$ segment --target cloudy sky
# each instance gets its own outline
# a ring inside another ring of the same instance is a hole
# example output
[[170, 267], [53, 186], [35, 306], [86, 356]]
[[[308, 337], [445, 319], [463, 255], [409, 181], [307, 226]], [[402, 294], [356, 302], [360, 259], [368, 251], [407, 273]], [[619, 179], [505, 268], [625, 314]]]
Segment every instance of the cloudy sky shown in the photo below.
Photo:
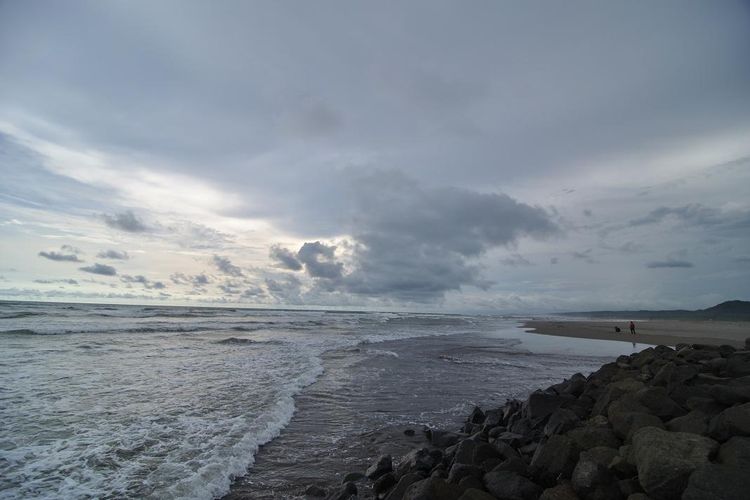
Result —
[[636, 308], [706, 307], [723, 300], [750, 297], [750, 10], [748, 2], [434, 2], [278, 2], [94, 1], [42, 2], [0, 2], [0, 299], [353, 307], [357, 308], [511, 312]]

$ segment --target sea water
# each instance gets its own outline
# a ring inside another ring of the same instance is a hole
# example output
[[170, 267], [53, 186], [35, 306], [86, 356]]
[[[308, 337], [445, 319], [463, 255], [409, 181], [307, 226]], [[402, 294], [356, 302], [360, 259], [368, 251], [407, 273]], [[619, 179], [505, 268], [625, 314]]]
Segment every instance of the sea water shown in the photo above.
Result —
[[[631, 351], [629, 344], [560, 339], [523, 333], [517, 319], [489, 316], [395, 313], [270, 310], [1, 302], [0, 307], [0, 498], [214, 498], [227, 494], [234, 479], [246, 474], [249, 479], [276, 476], [271, 459], [257, 470], [253, 468], [259, 448], [266, 443], [269, 456], [288, 457], [305, 447], [305, 457], [317, 457], [316, 464], [339, 453], [334, 445], [344, 437], [391, 423], [450, 423], [481, 399], [496, 402], [580, 371], [590, 371], [612, 356]], [[294, 417], [298, 398], [304, 398], [306, 411], [274, 447], [273, 442]], [[288, 482], [301, 481], [311, 472], [302, 465], [279, 476]], [[339, 416], [353, 411], [356, 418], [322, 421], [332, 407]]]

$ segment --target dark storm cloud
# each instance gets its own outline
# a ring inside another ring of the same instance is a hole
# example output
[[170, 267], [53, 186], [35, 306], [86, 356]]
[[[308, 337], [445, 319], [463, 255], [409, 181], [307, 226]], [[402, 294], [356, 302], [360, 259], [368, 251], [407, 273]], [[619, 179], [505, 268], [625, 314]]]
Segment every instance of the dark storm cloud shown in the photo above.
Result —
[[335, 280], [341, 278], [343, 269], [343, 264], [335, 261], [335, 253], [336, 247], [323, 244], [317, 241], [304, 243], [297, 254], [297, 258], [304, 264], [306, 272], [313, 278], [323, 278]]
[[282, 268], [294, 271], [298, 271], [302, 269], [302, 265], [293, 252], [278, 245], [273, 245], [270, 250], [269, 254], [270, 258], [278, 263], [277, 265]]
[[137, 217], [132, 211], [129, 210], [124, 212], [111, 215], [107, 214], [103, 214], [102, 217], [106, 225], [113, 228], [128, 232], [138, 233], [147, 231], [148, 227], [144, 224], [142, 220]]
[[165, 289], [166, 285], [160, 281], [152, 281], [142, 275], [122, 275], [120, 279], [123, 282], [129, 284], [138, 284], [142, 285], [145, 289]]
[[647, 263], [645, 267], [649, 268], [690, 268], [694, 267], [694, 264], [688, 261], [672, 259], [668, 259], [663, 261], [655, 261]]
[[115, 276], [117, 273], [115, 268], [111, 266], [98, 263], [92, 265], [79, 268], [81, 270], [89, 273], [107, 276]]
[[309, 276], [327, 281], [318, 285], [330, 291], [337, 290], [360, 295], [389, 297], [406, 300], [424, 302], [439, 299], [448, 291], [470, 285], [485, 289], [492, 283], [482, 277], [477, 259], [491, 248], [513, 244], [521, 237], [544, 238], [558, 234], [560, 230], [543, 209], [522, 203], [504, 194], [484, 193], [455, 188], [423, 187], [413, 180], [396, 172], [387, 171], [357, 178], [352, 184], [350, 198], [356, 201], [351, 210], [353, 217], [348, 228], [354, 240], [348, 250], [352, 260], [352, 271], [344, 275], [344, 265], [336, 259], [336, 247], [318, 242], [306, 242], [294, 257], [303, 264]]
[[121, 251], [109, 249], [110, 250], [104, 250], [100, 251], [97, 255], [98, 258], [110, 259], [119, 260], [127, 260], [130, 258], [129, 254], [125, 251]]
[[214, 255], [212, 259], [213, 264], [223, 273], [229, 275], [229, 276], [240, 277], [244, 276], [244, 274], [241, 269], [241, 268], [231, 263], [229, 258], [217, 255]]

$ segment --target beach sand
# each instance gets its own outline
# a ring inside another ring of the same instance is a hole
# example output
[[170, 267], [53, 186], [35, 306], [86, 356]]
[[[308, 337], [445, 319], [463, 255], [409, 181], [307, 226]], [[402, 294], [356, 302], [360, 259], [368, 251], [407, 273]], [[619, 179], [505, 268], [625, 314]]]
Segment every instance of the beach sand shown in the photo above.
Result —
[[[750, 322], [658, 320], [644, 320], [636, 322], [636, 335], [631, 335], [627, 321], [603, 320], [573, 320], [567, 321], [532, 320], [525, 322], [524, 327], [531, 329], [531, 333], [559, 336], [620, 341], [673, 346], [679, 343], [727, 344], [737, 347], [744, 347], [746, 338], [750, 337]], [[615, 332], [614, 326], [619, 326], [622, 331], [618, 333]]]

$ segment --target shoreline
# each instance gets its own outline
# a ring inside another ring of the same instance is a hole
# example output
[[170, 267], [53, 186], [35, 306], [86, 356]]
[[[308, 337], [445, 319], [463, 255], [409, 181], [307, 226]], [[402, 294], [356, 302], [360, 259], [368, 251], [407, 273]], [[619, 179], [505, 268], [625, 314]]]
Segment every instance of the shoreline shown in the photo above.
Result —
[[678, 350], [660, 344], [630, 355], [622, 355], [587, 376], [577, 373], [558, 383], [531, 393], [526, 400], [508, 400], [503, 406], [485, 410], [475, 407], [460, 430], [424, 429], [429, 444], [415, 449], [402, 456], [371, 456], [367, 470], [349, 471], [341, 485], [328, 491], [311, 484], [304, 493], [307, 499], [345, 500], [352, 497], [391, 500], [484, 500], [517, 498], [527, 500], [591, 500], [605, 498], [615, 500], [719, 499], [728, 500], [743, 499], [750, 486], [750, 385], [750, 337], [739, 347], [698, 344], [681, 346]]
[[[628, 330], [628, 321], [598, 320], [540, 320], [532, 319], [524, 322], [522, 327], [529, 333], [553, 336], [640, 343], [645, 344], [674, 346], [678, 344], [693, 344], [730, 345], [734, 347], [742, 347], [746, 338], [750, 336], [750, 322], [722, 322], [691, 320], [652, 320], [636, 322], [636, 335], [632, 335]], [[617, 334], [614, 329], [617, 325], [623, 330]]]

